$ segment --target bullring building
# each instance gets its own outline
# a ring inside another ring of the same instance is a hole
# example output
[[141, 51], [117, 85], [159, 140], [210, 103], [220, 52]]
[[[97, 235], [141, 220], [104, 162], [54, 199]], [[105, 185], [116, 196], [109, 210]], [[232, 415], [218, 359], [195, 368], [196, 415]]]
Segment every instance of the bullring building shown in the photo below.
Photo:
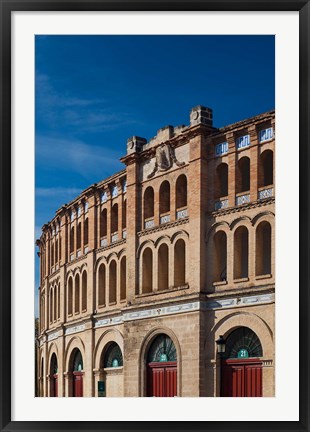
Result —
[[275, 199], [274, 171], [275, 121], [274, 110], [221, 128], [214, 127], [211, 108], [196, 106], [191, 110], [189, 126], [164, 127], [149, 141], [137, 136], [128, 139], [126, 155], [121, 159], [125, 169], [98, 183], [91, 185], [75, 199], [57, 210], [54, 218], [44, 226], [38, 242], [40, 260], [40, 308], [38, 347], [38, 384], [40, 396], [77, 397], [119, 396], [130, 397], [177, 397], [274, 396], [274, 349], [275, 241], [274, 237]]

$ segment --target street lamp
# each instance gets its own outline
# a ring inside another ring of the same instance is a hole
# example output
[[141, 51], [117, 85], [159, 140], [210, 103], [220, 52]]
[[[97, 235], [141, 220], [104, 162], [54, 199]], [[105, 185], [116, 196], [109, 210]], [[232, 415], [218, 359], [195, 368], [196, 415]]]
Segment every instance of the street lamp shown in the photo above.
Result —
[[226, 342], [222, 335], [221, 336], [220, 334], [219, 339], [216, 340], [217, 350], [217, 351], [222, 359], [225, 352], [225, 346]]
[[218, 376], [219, 390], [219, 396], [222, 396], [223, 394], [223, 388], [222, 375], [221, 377], [222, 371], [222, 360], [225, 353], [225, 346], [226, 342], [222, 335], [220, 335], [218, 339], [216, 341], [217, 351], [219, 355], [218, 368], [219, 378]]

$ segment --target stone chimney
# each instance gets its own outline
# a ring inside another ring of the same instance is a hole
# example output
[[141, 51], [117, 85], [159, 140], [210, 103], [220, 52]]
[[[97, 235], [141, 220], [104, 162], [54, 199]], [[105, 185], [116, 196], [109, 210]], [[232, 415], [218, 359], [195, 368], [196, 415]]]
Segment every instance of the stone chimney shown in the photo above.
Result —
[[199, 105], [193, 108], [192, 109], [190, 115], [190, 126], [201, 124], [212, 127], [213, 122], [213, 118], [212, 109]]

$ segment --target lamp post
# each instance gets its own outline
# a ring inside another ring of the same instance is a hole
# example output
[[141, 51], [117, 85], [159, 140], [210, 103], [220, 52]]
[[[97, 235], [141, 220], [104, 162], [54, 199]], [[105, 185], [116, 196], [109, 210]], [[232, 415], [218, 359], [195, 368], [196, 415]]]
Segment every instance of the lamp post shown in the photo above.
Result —
[[225, 346], [226, 342], [222, 335], [221, 334], [217, 340], [216, 339], [217, 352], [219, 355], [219, 366], [220, 364], [219, 371], [219, 379], [220, 397], [222, 393], [222, 381], [221, 377], [222, 367], [222, 360], [225, 353]]
[[217, 347], [217, 351], [220, 357], [221, 358], [222, 358], [225, 352], [225, 346], [226, 342], [222, 335], [219, 336], [219, 339], [216, 340]]

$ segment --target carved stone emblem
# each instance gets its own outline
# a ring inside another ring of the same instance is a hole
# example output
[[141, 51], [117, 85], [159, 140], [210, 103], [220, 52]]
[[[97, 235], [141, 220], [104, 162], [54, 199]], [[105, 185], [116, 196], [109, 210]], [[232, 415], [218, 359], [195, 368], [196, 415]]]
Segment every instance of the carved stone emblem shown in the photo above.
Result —
[[157, 147], [155, 155], [155, 165], [153, 171], [146, 178], [150, 178], [154, 176], [157, 171], [161, 172], [170, 169], [174, 163], [179, 167], [184, 165], [185, 163], [184, 162], [180, 162], [176, 159], [174, 151], [169, 144], [161, 144], [161, 145]]

